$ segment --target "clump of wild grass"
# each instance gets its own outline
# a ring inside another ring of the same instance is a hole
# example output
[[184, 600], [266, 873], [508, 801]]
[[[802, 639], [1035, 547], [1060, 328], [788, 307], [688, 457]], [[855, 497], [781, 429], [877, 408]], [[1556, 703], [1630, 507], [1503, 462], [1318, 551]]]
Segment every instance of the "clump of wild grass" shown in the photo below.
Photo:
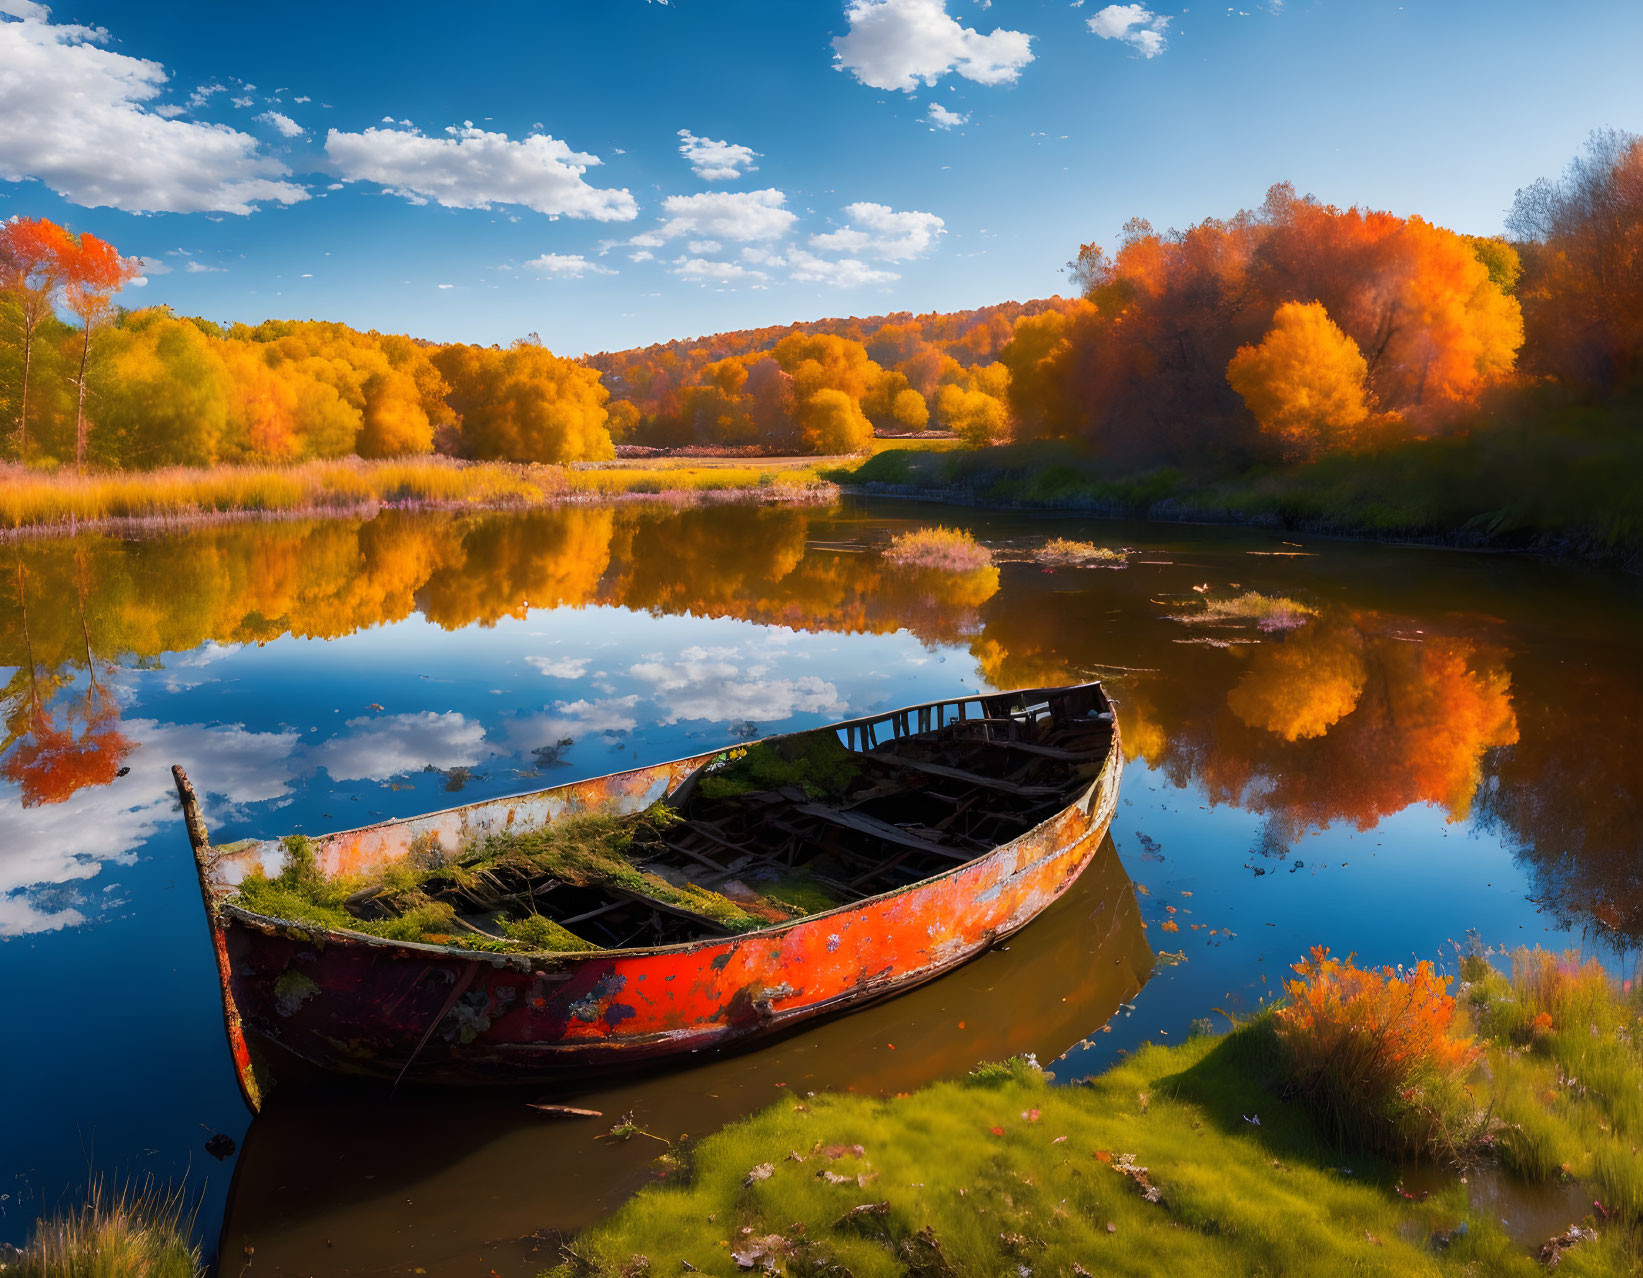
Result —
[[967, 531], [939, 526], [921, 528], [895, 534], [884, 556], [887, 561], [898, 566], [933, 569], [955, 572], [966, 572], [991, 566], [992, 554]]
[[1558, 956], [1539, 949], [1520, 948], [1511, 955], [1511, 974], [1503, 974], [1480, 957], [1469, 957], [1461, 964], [1470, 1014], [1489, 1045], [1489, 1107], [1493, 1120], [1491, 1137], [1505, 1164], [1527, 1180], [1543, 1182], [1569, 1177], [1592, 1182], [1605, 1211], [1634, 1223], [1643, 1222], [1643, 1167], [1636, 1153], [1643, 1134], [1643, 995], [1615, 982], [1599, 962], [1572, 953]]
[[115, 1191], [99, 1180], [93, 1186], [83, 1207], [39, 1221], [15, 1271], [22, 1278], [199, 1278], [204, 1272], [199, 1247], [191, 1241], [194, 1216], [181, 1190], [162, 1194], [151, 1185]]
[[1127, 552], [1086, 542], [1057, 537], [1048, 541], [1034, 552], [1033, 557], [1036, 562], [1052, 567], [1094, 564], [1120, 565], [1127, 563]]
[[1288, 1002], [1276, 1013], [1275, 1026], [1285, 1053], [1290, 1093], [1303, 1101], [1327, 1135], [1344, 1146], [1356, 1146], [1395, 1156], [1456, 1155], [1473, 1137], [1462, 1085], [1482, 1051], [1472, 1040], [1457, 1033], [1455, 998], [1449, 992], [1449, 982], [1426, 960], [1408, 969], [1360, 969], [1350, 956], [1344, 960], [1331, 957], [1327, 948], [1314, 946], [1310, 957], [1292, 966], [1298, 978], [1284, 983]]
[[1317, 613], [1316, 609], [1289, 597], [1264, 595], [1258, 592], [1248, 591], [1238, 596], [1225, 599], [1205, 599], [1202, 611], [1173, 616], [1173, 620], [1191, 623], [1222, 623], [1253, 620], [1262, 631], [1287, 631], [1304, 625]]

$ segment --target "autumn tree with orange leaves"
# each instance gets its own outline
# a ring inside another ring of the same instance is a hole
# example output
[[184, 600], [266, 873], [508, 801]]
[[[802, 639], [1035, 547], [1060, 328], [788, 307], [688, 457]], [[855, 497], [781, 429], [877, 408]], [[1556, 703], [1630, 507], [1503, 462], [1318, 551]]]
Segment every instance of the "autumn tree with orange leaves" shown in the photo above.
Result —
[[1262, 431], [1279, 439], [1289, 457], [1312, 457], [1332, 446], [1350, 445], [1354, 431], [1370, 416], [1365, 400], [1367, 365], [1356, 343], [1333, 323], [1321, 303], [1287, 302], [1276, 310], [1272, 327], [1259, 344], [1241, 346], [1226, 366], [1227, 380], [1248, 406]]
[[[1091, 310], [1022, 324], [1001, 357], [1012, 369], [1018, 416], [1042, 433], [1081, 435], [1107, 457], [1126, 463], [1205, 467], [1257, 457], [1265, 450], [1257, 420], [1226, 376], [1241, 347], [1259, 348], [1285, 305], [1317, 303], [1329, 323], [1354, 344], [1364, 364], [1364, 402], [1388, 424], [1402, 417], [1416, 432], [1435, 433], [1475, 406], [1482, 391], [1510, 376], [1523, 336], [1521, 313], [1469, 239], [1415, 217], [1327, 206], [1282, 184], [1272, 189], [1260, 209], [1162, 234], [1140, 219], [1127, 224], [1116, 255], [1086, 244], [1073, 268]], [[1249, 356], [1240, 366], [1280, 439], [1296, 440], [1296, 432], [1337, 437], [1346, 417], [1362, 423], [1352, 391], [1357, 369], [1344, 343], [1319, 324], [1303, 339], [1301, 316], [1280, 326], [1264, 370]], [[1322, 395], [1323, 416], [1301, 424], [1323, 386], [1288, 376], [1283, 394], [1261, 394], [1263, 381], [1270, 389], [1284, 347], [1328, 350], [1334, 387]]]
[[28, 399], [37, 335], [41, 325], [52, 318], [55, 298], [63, 278], [63, 260], [70, 241], [61, 227], [46, 219], [13, 218], [0, 225], [0, 288], [16, 300], [21, 352], [21, 393], [18, 423], [19, 457], [26, 462], [28, 449]]

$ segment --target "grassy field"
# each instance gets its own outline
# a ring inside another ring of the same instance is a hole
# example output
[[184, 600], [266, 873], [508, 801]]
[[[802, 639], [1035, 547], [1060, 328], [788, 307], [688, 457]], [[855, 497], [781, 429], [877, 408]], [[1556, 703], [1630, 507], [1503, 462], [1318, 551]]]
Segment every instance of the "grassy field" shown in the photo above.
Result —
[[678, 500], [737, 500], [801, 502], [831, 500], [837, 490], [818, 477], [813, 458], [729, 461], [714, 459], [620, 463], [588, 468], [457, 461], [431, 458], [371, 462], [353, 458], [284, 467], [219, 467], [85, 475], [0, 466], [0, 530], [48, 529], [129, 522], [179, 522], [239, 514], [264, 515], [337, 514], [369, 509], [381, 504], [473, 508], [548, 505], [572, 501], [648, 497]]
[[[1553, 1239], [1509, 1238], [1487, 1193], [1475, 1208], [1459, 1169], [1437, 1177], [1431, 1193], [1404, 1192], [1397, 1167], [1359, 1148], [1343, 1148], [1322, 1137], [1318, 1112], [1297, 1089], [1296, 1061], [1282, 1016], [1270, 1010], [1221, 1037], [1203, 1035], [1169, 1048], [1148, 1045], [1100, 1077], [1058, 1087], [1028, 1061], [984, 1066], [969, 1078], [891, 1099], [831, 1095], [794, 1097], [664, 1160], [674, 1179], [638, 1194], [608, 1221], [569, 1244], [555, 1278], [760, 1270], [829, 1278], [884, 1276], [1167, 1274], [1531, 1275], [1544, 1272], [1540, 1249], [1550, 1245], [1569, 1276], [1638, 1272], [1643, 1201], [1636, 1198], [1640, 1104], [1639, 1002], [1611, 985], [1601, 968], [1523, 950], [1507, 976], [1472, 958], [1454, 1004], [1473, 1071], [1448, 1135], [1463, 1131], [1471, 1176], [1506, 1175], [1525, 1185], [1562, 1181], [1594, 1206], [1585, 1224]], [[1360, 1041], [1384, 1050], [1386, 1026], [1365, 1023]], [[1423, 1087], [1418, 1072], [1396, 1087], [1398, 1105]], [[1380, 987], [1394, 1010], [1406, 1002], [1395, 979]]]

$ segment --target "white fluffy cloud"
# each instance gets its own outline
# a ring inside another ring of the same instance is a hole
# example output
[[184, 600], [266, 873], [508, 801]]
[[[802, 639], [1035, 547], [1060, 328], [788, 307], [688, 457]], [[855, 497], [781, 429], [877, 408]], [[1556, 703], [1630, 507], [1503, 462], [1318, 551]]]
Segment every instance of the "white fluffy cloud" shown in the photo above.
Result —
[[30, 0], [0, 0], [0, 159], [0, 180], [38, 180], [73, 204], [138, 212], [210, 212], [248, 214], [263, 202], [293, 203], [309, 198], [306, 188], [285, 179], [290, 170], [260, 151], [258, 139], [229, 127], [170, 118], [152, 105], [169, 80], [161, 64], [103, 48], [111, 37], [103, 28], [51, 23], [49, 9]]
[[933, 126], [948, 130], [968, 123], [970, 117], [969, 113], [960, 113], [949, 110], [937, 102], [930, 102], [928, 108], [928, 119]]
[[604, 735], [619, 736], [631, 731], [638, 725], [633, 710], [639, 701], [636, 695], [591, 700], [582, 699], [572, 702], [556, 702], [549, 712], [509, 720], [495, 737], [495, 748], [502, 753], [518, 755], [532, 754], [539, 750], [551, 751], [566, 737], [578, 742], [586, 737]]
[[677, 134], [681, 138], [680, 153], [690, 165], [696, 176], [708, 181], [726, 181], [735, 180], [758, 168], [753, 162], [760, 155], [748, 147], [693, 135], [689, 130], [681, 129]]
[[427, 712], [355, 718], [344, 725], [352, 731], [326, 740], [311, 751], [308, 762], [324, 768], [333, 780], [382, 780], [431, 765], [442, 769], [475, 764], [491, 752], [484, 747], [484, 726], [458, 712]]
[[669, 272], [681, 278], [706, 283], [726, 283], [746, 279], [766, 279], [764, 272], [748, 268], [732, 262], [719, 261], [698, 257], [680, 257], [673, 260], [668, 268]]
[[1172, 19], [1168, 16], [1155, 14], [1140, 4], [1110, 4], [1088, 19], [1086, 25], [1091, 32], [1103, 38], [1119, 40], [1132, 46], [1144, 57], [1149, 59], [1162, 53], [1166, 46], [1164, 33]]
[[277, 111], [269, 110], [255, 117], [255, 121], [269, 125], [286, 138], [293, 138], [303, 136], [306, 131], [291, 118]]
[[538, 656], [526, 657], [526, 662], [537, 669], [545, 677], [560, 679], [580, 679], [586, 675], [591, 659], [586, 657], [574, 658], [557, 658]]
[[663, 201], [664, 222], [658, 227], [633, 238], [631, 244], [652, 249], [675, 238], [741, 243], [772, 240], [784, 236], [797, 220], [797, 216], [783, 207], [786, 199], [784, 192], [773, 188], [747, 192], [710, 192], [692, 195], [669, 196]]
[[944, 220], [937, 215], [916, 211], [898, 212], [885, 205], [860, 201], [844, 208], [850, 223], [834, 232], [811, 236], [811, 248], [824, 252], [839, 252], [891, 261], [911, 259], [929, 250], [944, 232]]
[[467, 122], [446, 129], [447, 137], [428, 137], [413, 129], [371, 127], [357, 133], [330, 130], [324, 147], [327, 156], [343, 181], [370, 181], [415, 204], [433, 201], [450, 208], [487, 209], [497, 204], [521, 205], [545, 214], [608, 221], [629, 221], [637, 215], [637, 203], [627, 190], [594, 187], [583, 178], [587, 169], [603, 162], [597, 156], [573, 151], [565, 143], [546, 134], [535, 134], [514, 142], [505, 133], [484, 131]]
[[827, 260], [795, 247], [788, 255], [791, 280], [802, 283], [819, 283], [834, 287], [846, 288], [893, 281], [901, 278], [898, 273], [872, 267], [857, 258]]
[[945, 0], [851, 0], [846, 10], [849, 31], [832, 41], [839, 68], [849, 71], [862, 83], [875, 88], [913, 92], [920, 81], [932, 85], [949, 72], [984, 85], [1015, 83], [1024, 67], [1033, 60], [1030, 34], [1001, 28], [985, 35], [963, 26], [946, 12]]
[[524, 268], [540, 276], [551, 278], [580, 278], [586, 274], [612, 275], [618, 273], [611, 269], [589, 261], [581, 254], [569, 255], [554, 253], [544, 253], [538, 257], [525, 262]]
[[139, 719], [123, 721], [120, 730], [138, 746], [126, 759], [131, 773], [108, 785], [84, 788], [65, 803], [22, 808], [13, 787], [0, 785], [0, 803], [8, 813], [6, 855], [0, 859], [0, 937], [75, 926], [86, 921], [85, 913], [69, 904], [74, 885], [99, 877], [105, 864], [130, 864], [146, 842], [163, 829], [173, 837], [179, 828], [170, 765], [182, 763], [206, 803], [208, 821], [215, 821], [236, 805], [286, 799], [299, 737], [295, 731], [256, 733], [239, 726], [201, 727]]
[[772, 666], [742, 647], [688, 647], [670, 661], [657, 653], [632, 666], [631, 675], [648, 686], [665, 716], [658, 721], [666, 726], [683, 720], [776, 722], [800, 713], [844, 714], [848, 706], [834, 685], [812, 675], [789, 679], [768, 677]]

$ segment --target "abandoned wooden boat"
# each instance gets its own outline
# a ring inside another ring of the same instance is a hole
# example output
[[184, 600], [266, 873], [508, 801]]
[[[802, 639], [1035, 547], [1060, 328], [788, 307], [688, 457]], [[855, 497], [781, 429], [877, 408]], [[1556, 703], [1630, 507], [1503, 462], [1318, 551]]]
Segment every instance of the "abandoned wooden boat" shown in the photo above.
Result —
[[[451, 1084], [523, 1082], [743, 1042], [899, 992], [955, 967], [1031, 921], [1071, 885], [1099, 847], [1116, 805], [1121, 759], [1112, 705], [1098, 683], [943, 700], [585, 781], [314, 838], [252, 841], [212, 849], [189, 778], [174, 768], [217, 959], [228, 1038], [247, 1104], [258, 1109], [265, 1081], [259, 1039], [333, 1071]], [[305, 875], [331, 892], [346, 914], [260, 913], [252, 904], [287, 900], [268, 891]], [[620, 871], [587, 870], [591, 854], [554, 851], [577, 830], [628, 831]], [[388, 881], [446, 921], [435, 940], [401, 939]], [[532, 929], [514, 928], [508, 910], [524, 911]]]

